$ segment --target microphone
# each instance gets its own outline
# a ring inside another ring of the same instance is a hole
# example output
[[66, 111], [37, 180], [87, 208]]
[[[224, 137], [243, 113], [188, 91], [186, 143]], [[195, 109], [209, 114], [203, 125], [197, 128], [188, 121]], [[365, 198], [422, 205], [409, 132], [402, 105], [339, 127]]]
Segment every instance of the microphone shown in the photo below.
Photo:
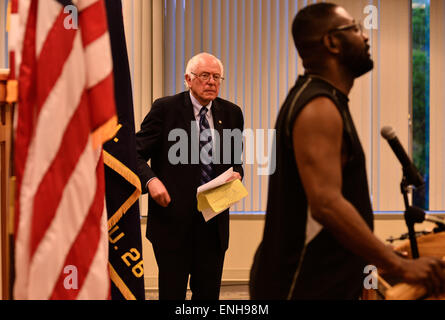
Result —
[[413, 185], [417, 188], [423, 186], [425, 183], [422, 177], [415, 166], [410, 159], [404, 149], [397, 137], [395, 132], [392, 127], [386, 127], [382, 128], [381, 133], [382, 137], [385, 138], [401, 164], [408, 184]]
[[426, 214], [424, 210], [418, 207], [414, 206], [410, 206], [407, 210], [406, 213], [405, 218], [407, 222], [412, 224], [417, 223], [421, 223], [425, 221], [431, 222], [436, 224], [438, 226], [438, 230], [440, 231], [444, 231], [445, 229], [445, 220], [439, 217], [428, 214]]

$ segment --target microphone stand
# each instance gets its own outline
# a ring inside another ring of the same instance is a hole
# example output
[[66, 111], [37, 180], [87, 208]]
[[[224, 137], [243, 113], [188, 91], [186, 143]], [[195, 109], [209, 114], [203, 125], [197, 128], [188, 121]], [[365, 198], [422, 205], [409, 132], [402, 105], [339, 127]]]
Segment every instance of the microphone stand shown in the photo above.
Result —
[[412, 254], [413, 259], [419, 258], [419, 254], [415, 231], [414, 227], [415, 223], [422, 222], [416, 216], [414, 211], [409, 209], [411, 209], [408, 198], [409, 184], [406, 176], [404, 172], [403, 178], [401, 184], [401, 191], [403, 195], [406, 210], [404, 215], [406, 224], [407, 224], [410, 243]]

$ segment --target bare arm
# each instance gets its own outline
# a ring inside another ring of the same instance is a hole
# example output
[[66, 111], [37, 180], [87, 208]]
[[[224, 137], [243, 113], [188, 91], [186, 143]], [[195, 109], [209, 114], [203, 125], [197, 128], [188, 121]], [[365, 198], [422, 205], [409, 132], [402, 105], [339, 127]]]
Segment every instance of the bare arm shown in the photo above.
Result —
[[342, 172], [341, 155], [343, 131], [343, 124], [340, 114], [332, 101], [327, 98], [317, 98], [307, 105], [297, 119], [293, 129], [293, 138], [295, 156], [304, 188], [306, 193], [313, 217], [322, 225], [333, 234], [340, 243], [354, 253], [375, 264], [389, 273], [401, 276], [407, 282], [421, 282], [426, 285], [429, 290], [435, 292], [442, 290], [445, 279], [443, 268], [444, 264], [436, 259], [426, 258], [415, 261], [402, 259], [378, 239], [374, 235], [352, 204], [342, 196]]

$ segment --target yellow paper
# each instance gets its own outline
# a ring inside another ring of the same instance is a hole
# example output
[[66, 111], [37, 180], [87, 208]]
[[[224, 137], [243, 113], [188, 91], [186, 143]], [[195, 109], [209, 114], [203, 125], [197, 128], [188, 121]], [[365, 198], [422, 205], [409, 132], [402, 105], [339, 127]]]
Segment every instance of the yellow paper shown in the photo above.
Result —
[[202, 212], [205, 210], [211, 209], [214, 213], [219, 213], [231, 207], [232, 205], [246, 197], [249, 194], [243, 185], [240, 180], [235, 180], [228, 183], [222, 185], [216, 188], [203, 192], [198, 195], [198, 210]]

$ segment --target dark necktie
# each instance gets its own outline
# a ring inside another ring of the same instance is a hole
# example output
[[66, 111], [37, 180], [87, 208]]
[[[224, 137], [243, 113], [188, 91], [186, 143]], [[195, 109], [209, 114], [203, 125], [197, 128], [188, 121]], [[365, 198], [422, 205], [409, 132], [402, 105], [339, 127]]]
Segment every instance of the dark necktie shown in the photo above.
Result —
[[200, 118], [199, 124], [200, 126], [200, 141], [199, 143], [200, 147], [199, 149], [200, 155], [201, 185], [205, 184], [213, 179], [213, 175], [212, 156], [212, 137], [210, 131], [210, 126], [208, 121], [206, 117], [208, 110], [206, 107], [202, 107], [199, 114]]

